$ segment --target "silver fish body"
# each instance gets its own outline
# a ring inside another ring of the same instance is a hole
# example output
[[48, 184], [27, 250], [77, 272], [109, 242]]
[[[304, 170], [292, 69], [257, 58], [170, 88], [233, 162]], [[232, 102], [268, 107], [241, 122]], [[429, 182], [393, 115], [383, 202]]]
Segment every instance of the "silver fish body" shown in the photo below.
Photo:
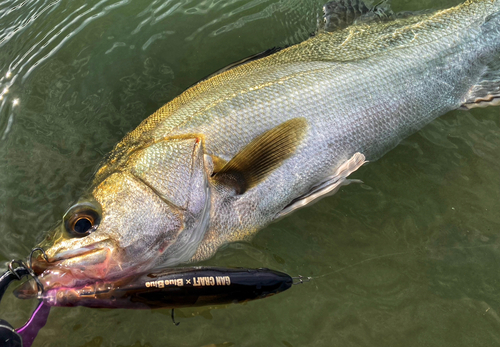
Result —
[[[213, 191], [211, 195], [212, 205], [209, 230], [193, 260], [200, 260], [210, 256], [223, 243], [245, 239], [270, 222], [293, 200], [304, 195], [334, 173], [339, 166], [358, 152], [363, 154], [367, 161], [374, 161], [407, 137], [437, 117], [464, 104], [472, 87], [481, 81], [489, 63], [498, 63], [500, 48], [500, 1], [473, 1], [457, 8], [377, 25], [368, 24], [350, 27], [340, 32], [321, 33], [305, 42], [271, 56], [229, 71], [232, 76], [220, 75], [195, 87], [203, 90], [196, 99], [186, 103], [176, 112], [158, 122], [155, 129], [146, 135], [158, 138], [203, 132], [206, 153], [229, 160], [255, 137], [287, 120], [303, 116], [309, 125], [307, 135], [297, 152], [263, 182], [240, 196], [233, 196], [225, 192]], [[168, 252], [159, 262], [168, 261]]]
[[[37, 266], [47, 286], [75, 287], [90, 279], [119, 278], [131, 272], [204, 260], [210, 257], [225, 243], [248, 239], [272, 221], [323, 196], [330, 194], [349, 181], [345, 178], [366, 161], [376, 160], [406, 137], [439, 116], [453, 109], [496, 104], [500, 93], [500, 0], [469, 0], [463, 4], [447, 10], [413, 16], [402, 16], [386, 21], [363, 21], [332, 32], [322, 31], [306, 41], [263, 58], [245, 63], [216, 75], [192, 87], [153, 114], [119, 143], [97, 173], [87, 200], [98, 206], [99, 222], [89, 217], [92, 227], [77, 237], [70, 230], [84, 213], [67, 212], [69, 222], [53, 231], [41, 245], [47, 252], [49, 263], [39, 258]], [[265, 152], [259, 145], [268, 145], [275, 136], [280, 143], [289, 138], [292, 144], [285, 156], [283, 146], [256, 164], [273, 166], [263, 174], [259, 171], [254, 182], [239, 190], [240, 175], [222, 179], [220, 172], [238, 171], [230, 163], [242, 152], [254, 153], [248, 147], [259, 147], [260, 155]], [[53, 269], [71, 274], [72, 281], [63, 282]], [[287, 138], [284, 123], [301, 129]]]

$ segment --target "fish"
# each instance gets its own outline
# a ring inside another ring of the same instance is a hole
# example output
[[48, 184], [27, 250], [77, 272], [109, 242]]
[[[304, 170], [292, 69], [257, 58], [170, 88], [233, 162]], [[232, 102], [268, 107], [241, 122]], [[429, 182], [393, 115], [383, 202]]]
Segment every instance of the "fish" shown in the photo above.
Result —
[[[53, 293], [102, 281], [118, 281], [134, 273], [195, 263], [208, 259], [227, 243], [249, 240], [265, 226], [338, 191], [340, 187], [357, 181], [348, 177], [365, 164], [378, 159], [405, 138], [448, 111], [500, 105], [500, 0], [469, 0], [449, 9], [416, 13], [394, 13], [386, 1], [371, 7], [360, 0], [334, 0], [324, 5], [324, 20], [315, 34], [305, 41], [285, 48], [266, 51], [223, 69], [194, 85], [152, 114], [118, 143], [97, 171], [87, 193], [68, 209], [61, 221], [39, 245], [44, 252], [33, 259], [32, 267], [43, 287]], [[18, 291], [23, 298], [37, 293], [32, 281]]]

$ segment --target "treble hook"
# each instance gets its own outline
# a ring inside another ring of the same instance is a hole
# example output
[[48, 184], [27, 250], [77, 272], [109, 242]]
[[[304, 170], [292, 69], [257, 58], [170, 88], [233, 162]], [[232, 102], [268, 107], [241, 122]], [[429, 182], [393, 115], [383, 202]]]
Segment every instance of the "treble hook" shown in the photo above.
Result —
[[29, 257], [29, 266], [26, 266], [30, 276], [34, 279], [37, 285], [38, 290], [38, 294], [39, 298], [43, 293], [44, 289], [42, 284], [34, 272], [32, 268], [32, 262], [33, 254], [37, 251], [41, 251], [43, 257], [46, 262], [48, 262], [48, 257], [46, 253], [43, 249], [39, 247], [36, 247], [31, 250]]
[[174, 316], [174, 309], [171, 310], [171, 315], [172, 321], [175, 326], [177, 326], [181, 323], [180, 322], [176, 322]]
[[16, 260], [11, 260], [8, 265], [8, 269], [10, 273], [14, 275], [18, 280], [21, 280], [22, 277], [16, 272], [13, 266], [15, 264], [19, 267], [26, 268], [26, 266], [22, 261]]
[[33, 254], [37, 251], [41, 251], [42, 253], [42, 255], [45, 261], [48, 262], [48, 257], [45, 251], [40, 247], [36, 247], [32, 249], [29, 256], [29, 266], [31, 270], [32, 268], [32, 258]]
[[[43, 294], [43, 286], [36, 275], [30, 267], [26, 265], [23, 261], [17, 260], [11, 260], [8, 265], [8, 271], [19, 280], [21, 280], [25, 275], [29, 275], [33, 278], [37, 285], [39, 297]], [[22, 275], [21, 275], [17, 272], [21, 271]], [[13, 265], [17, 265], [16, 269]], [[30, 253], [30, 257], [31, 259], [31, 255]], [[1, 299], [1, 294], [0, 297]]]

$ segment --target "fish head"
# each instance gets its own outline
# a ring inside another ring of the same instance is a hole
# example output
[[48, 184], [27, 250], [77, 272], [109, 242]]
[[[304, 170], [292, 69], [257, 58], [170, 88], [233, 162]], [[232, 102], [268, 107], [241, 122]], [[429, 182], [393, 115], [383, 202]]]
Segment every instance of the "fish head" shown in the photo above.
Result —
[[102, 280], [118, 280], [130, 275], [160, 266], [175, 265], [189, 260], [195, 252], [208, 226], [210, 203], [207, 170], [205, 166], [201, 140], [197, 137], [174, 139], [156, 142], [135, 150], [113, 163], [113, 157], [97, 172], [91, 192], [67, 210], [61, 223], [51, 231], [39, 246], [46, 253], [33, 259], [33, 269], [46, 289], [57, 287], [71, 288]]

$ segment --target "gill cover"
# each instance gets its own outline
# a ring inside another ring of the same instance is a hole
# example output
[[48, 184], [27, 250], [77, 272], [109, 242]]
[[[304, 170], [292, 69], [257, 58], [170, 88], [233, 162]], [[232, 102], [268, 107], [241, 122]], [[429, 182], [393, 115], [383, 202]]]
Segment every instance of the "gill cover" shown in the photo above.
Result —
[[[122, 225], [120, 237], [125, 238], [124, 242], [132, 239], [139, 245], [144, 243], [144, 237], [149, 234], [156, 236], [150, 246], [144, 245], [131, 254], [132, 262], [141, 257], [148, 257], [143, 251], [151, 251], [149, 258], [154, 260], [153, 266], [159, 265], [168, 266], [188, 261], [194, 254], [208, 227], [210, 206], [209, 186], [205, 169], [202, 142], [197, 136], [188, 138], [168, 139], [154, 143], [144, 148], [131, 153], [120, 173], [131, 178], [148, 191], [143, 198], [134, 195], [123, 198], [134, 199], [136, 206], [141, 205], [146, 206], [147, 210], [136, 215], [132, 212], [132, 225]], [[104, 211], [114, 211], [106, 207], [111, 203], [106, 189], [101, 196], [99, 186], [96, 190], [96, 198], [102, 202]], [[159, 219], [164, 219], [166, 214], [152, 218], [159, 199], [162, 209], [168, 210], [170, 220], [166, 222], [156, 223]], [[137, 233], [135, 225], [139, 228], [153, 226], [153, 228]], [[129, 223], [130, 219], [122, 218], [117, 223]], [[159, 233], [158, 226], [163, 225], [166, 229]], [[129, 211], [135, 209], [131, 205]], [[129, 231], [124, 233], [124, 229]]]
[[48, 263], [38, 258], [34, 265], [38, 274], [46, 271], [47, 285], [55, 281], [49, 274], [55, 270], [68, 272], [72, 274], [64, 284], [58, 279], [61, 285], [73, 286], [75, 282], [70, 282], [69, 278], [74, 277], [82, 280], [90, 278], [108, 279], [122, 277], [133, 270], [149, 269], [158, 265], [170, 265], [188, 261], [194, 254], [208, 227], [210, 204], [209, 190], [203, 157], [202, 142], [198, 137], [168, 139], [150, 144], [132, 152], [118, 165], [108, 172], [106, 176], [95, 182], [90, 195], [82, 199], [67, 211], [61, 224], [52, 231], [40, 245], [48, 255]]

